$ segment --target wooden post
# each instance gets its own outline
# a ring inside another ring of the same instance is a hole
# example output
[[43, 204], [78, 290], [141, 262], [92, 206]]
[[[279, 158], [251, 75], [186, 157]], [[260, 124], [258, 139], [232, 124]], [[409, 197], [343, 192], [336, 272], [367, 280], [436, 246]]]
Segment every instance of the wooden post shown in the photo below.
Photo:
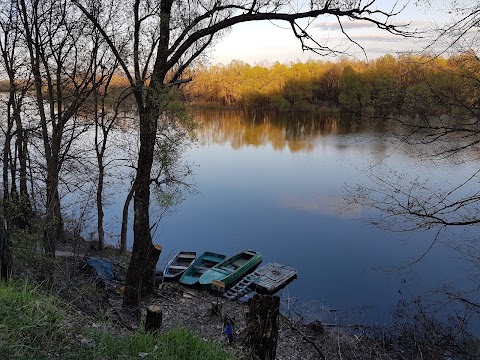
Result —
[[220, 317], [222, 316], [221, 312], [223, 305], [223, 303], [219, 302], [218, 298], [217, 297], [216, 301], [212, 301], [211, 307], [211, 311], [212, 315], [219, 315]]
[[160, 330], [162, 323], [162, 308], [156, 305], [152, 305], [147, 308], [147, 311], [145, 325], [145, 331], [150, 332], [156, 332]]
[[12, 266], [12, 256], [10, 252], [9, 241], [9, 235], [7, 229], [7, 224], [6, 219], [2, 216], [0, 216], [0, 279], [6, 282], [9, 278], [11, 274]]
[[254, 358], [262, 360], [275, 360], [278, 336], [279, 322], [279, 314], [280, 300], [279, 296], [263, 295], [256, 294], [251, 300], [249, 311], [247, 315], [247, 324], [244, 341], [246, 346], [251, 351]]
[[216, 294], [216, 302], [212, 302], [212, 315], [218, 315], [222, 317], [221, 309], [223, 304], [219, 301], [219, 295], [225, 293], [225, 283], [221, 281], [217, 280], [212, 280], [212, 283], [211, 288]]

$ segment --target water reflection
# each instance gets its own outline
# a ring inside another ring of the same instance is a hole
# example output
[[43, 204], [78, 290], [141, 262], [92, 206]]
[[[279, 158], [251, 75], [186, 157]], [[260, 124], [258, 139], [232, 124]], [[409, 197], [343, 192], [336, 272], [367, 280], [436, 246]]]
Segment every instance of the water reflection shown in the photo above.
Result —
[[[249, 247], [263, 253], [265, 262], [276, 261], [297, 268], [300, 277], [287, 288], [290, 298], [296, 298], [299, 304], [309, 304], [308, 309], [339, 308], [343, 318], [353, 310], [369, 322], [383, 322], [398, 301], [429, 288], [438, 287], [442, 282], [460, 277], [463, 265], [452, 258], [451, 250], [438, 245], [414, 268], [402, 273], [374, 271], [409, 264], [431, 244], [432, 233], [394, 233], [369, 226], [366, 221], [371, 214], [365, 209], [347, 202], [342, 194], [345, 185], [370, 184], [372, 180], [365, 175], [365, 170], [374, 166], [376, 172], [383, 171], [387, 176], [390, 167], [405, 176], [409, 174], [441, 179], [442, 184], [461, 178], [470, 171], [468, 166], [436, 167], [414, 156], [418, 148], [391, 143], [396, 139], [387, 135], [391, 127], [378, 119], [358, 120], [332, 113], [314, 114], [280, 114], [261, 112], [198, 110], [194, 115], [199, 125], [197, 134], [200, 146], [188, 151], [187, 158], [198, 166], [195, 171], [195, 181], [200, 194], [186, 200], [175, 215], [162, 221], [162, 226], [158, 241], [172, 251], [191, 249], [198, 252], [209, 250], [232, 254]], [[373, 310], [365, 314], [364, 304]]]
[[372, 125], [361, 123], [344, 115], [334, 113], [300, 114], [302, 113], [281, 114], [263, 111], [259, 112], [236, 110], [198, 110], [194, 115], [199, 125], [198, 134], [199, 141], [202, 146], [214, 144], [224, 145], [229, 143], [235, 150], [247, 146], [262, 147], [270, 144], [274, 150], [281, 151], [287, 149], [292, 152], [307, 151], [312, 151], [315, 147], [317, 139], [322, 136], [350, 134], [364, 131]]
[[321, 195], [312, 196], [307, 199], [305, 199], [298, 197], [288, 196], [282, 201], [281, 205], [301, 211], [323, 215], [330, 216], [336, 215], [342, 218], [349, 218], [356, 217], [362, 214], [363, 208], [360, 204], [352, 204], [343, 197], [335, 196], [332, 194], [319, 194]]

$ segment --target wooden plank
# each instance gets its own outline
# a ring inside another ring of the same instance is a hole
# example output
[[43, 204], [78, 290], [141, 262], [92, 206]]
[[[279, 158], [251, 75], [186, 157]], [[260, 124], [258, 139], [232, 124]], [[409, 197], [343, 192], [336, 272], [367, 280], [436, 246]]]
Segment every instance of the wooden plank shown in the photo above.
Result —
[[179, 266], [172, 265], [168, 266], [168, 268], [178, 270], [182, 270], [187, 269], [187, 266]]
[[196, 255], [192, 254], [179, 254], [177, 258], [181, 258], [192, 259], [196, 258]]
[[273, 262], [272, 262], [256, 270], [260, 276], [253, 282], [254, 287], [261, 291], [264, 291], [268, 293], [273, 293], [277, 291], [285, 286], [290, 282], [297, 276], [297, 272], [295, 269]]
[[194, 266], [194, 269], [200, 271], [205, 271], [210, 269], [211, 268], [199, 266]]
[[222, 260], [218, 257], [209, 255], [207, 255], [203, 257], [203, 260], [208, 261], [214, 262], [217, 263]]

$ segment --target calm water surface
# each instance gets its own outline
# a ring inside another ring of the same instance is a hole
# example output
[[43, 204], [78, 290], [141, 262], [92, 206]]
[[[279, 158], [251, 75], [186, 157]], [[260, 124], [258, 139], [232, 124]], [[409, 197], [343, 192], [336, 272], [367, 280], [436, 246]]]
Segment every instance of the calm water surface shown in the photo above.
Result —
[[[478, 162], [459, 164], [449, 160], [442, 163], [433, 163], [417, 159], [416, 148], [401, 146], [389, 138], [381, 125], [356, 121], [330, 114], [311, 116], [303, 115], [279, 116], [228, 111], [200, 111], [195, 114], [198, 124], [198, 145], [185, 155], [194, 165], [195, 178], [191, 181], [198, 186], [199, 193], [186, 199], [172, 216], [164, 218], [154, 235], [154, 241], [164, 246], [159, 265], [179, 250], [214, 251], [230, 255], [248, 248], [262, 252], [265, 263], [273, 260], [298, 269], [298, 278], [281, 293], [285, 303], [310, 319], [331, 320], [331, 309], [337, 309], [336, 316], [343, 321], [383, 323], [388, 322], [397, 303], [425, 293], [446, 283], [467, 284], [466, 265], [461, 262], [457, 254], [440, 242], [448, 243], [461, 237], [470, 238], [476, 235], [465, 231], [441, 234], [440, 240], [419, 263], [401, 271], [391, 271], [417, 259], [431, 244], [433, 234], [428, 232], [396, 233], [372, 227], [366, 219], [373, 215], [370, 210], [351, 205], [345, 198], [345, 189], [370, 182], [364, 171], [374, 164], [376, 171], [393, 170], [430, 179], [432, 188], [448, 187], [459, 182], [479, 168]], [[106, 225], [111, 242], [117, 242], [123, 203], [129, 182], [123, 167], [116, 170], [126, 183], [119, 188], [109, 186], [106, 190]], [[128, 130], [116, 133], [112, 153], [137, 152]], [[78, 195], [72, 195], [72, 215], [78, 217]], [[90, 146], [93, 136], [89, 133], [85, 146]], [[92, 185], [89, 196], [94, 196]], [[110, 184], [119, 180], [111, 178]]]
[[[340, 310], [336, 315], [346, 321], [388, 322], [392, 310], [400, 300], [406, 300], [446, 283], [462, 283], [466, 277], [465, 266], [449, 248], [439, 243], [418, 264], [401, 271], [390, 271], [416, 260], [429, 246], [433, 233], [394, 233], [373, 227], [365, 220], [370, 211], [348, 204], [344, 195], [346, 187], [369, 182], [364, 172], [370, 165], [428, 177], [435, 184], [447, 184], [471, 172], [474, 164], [460, 165], [447, 162], [441, 165], [418, 161], [412, 149], [389, 140], [381, 126], [356, 122], [333, 115], [302, 116], [298, 115], [280, 117], [233, 112], [203, 111], [195, 114], [200, 126], [198, 130], [199, 145], [188, 152], [188, 159], [196, 165], [194, 182], [200, 192], [184, 201], [176, 213], [164, 220], [154, 239], [163, 245], [162, 263], [177, 250], [215, 251], [230, 255], [247, 248], [262, 252], [265, 263], [273, 260], [298, 269], [298, 278], [281, 293], [301, 314], [326, 320], [331, 316], [330, 309]], [[442, 239], [447, 241], [452, 234], [444, 234]]]

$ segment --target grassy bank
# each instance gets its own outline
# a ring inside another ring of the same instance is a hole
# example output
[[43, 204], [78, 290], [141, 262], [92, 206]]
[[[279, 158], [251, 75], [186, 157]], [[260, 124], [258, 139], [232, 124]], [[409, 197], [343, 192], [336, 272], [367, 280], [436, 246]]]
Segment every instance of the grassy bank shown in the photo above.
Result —
[[232, 355], [227, 353], [219, 344], [205, 340], [188, 330], [179, 328], [155, 335], [144, 333], [140, 331], [129, 333], [120, 333], [107, 323], [99, 323], [85, 317], [72, 309], [59, 298], [42, 292], [40, 288], [31, 285], [25, 281], [0, 284], [0, 352], [2, 359], [45, 359], [49, 358], [70, 359], [164, 359], [175, 360], [202, 359], [206, 360], [235, 359]]

